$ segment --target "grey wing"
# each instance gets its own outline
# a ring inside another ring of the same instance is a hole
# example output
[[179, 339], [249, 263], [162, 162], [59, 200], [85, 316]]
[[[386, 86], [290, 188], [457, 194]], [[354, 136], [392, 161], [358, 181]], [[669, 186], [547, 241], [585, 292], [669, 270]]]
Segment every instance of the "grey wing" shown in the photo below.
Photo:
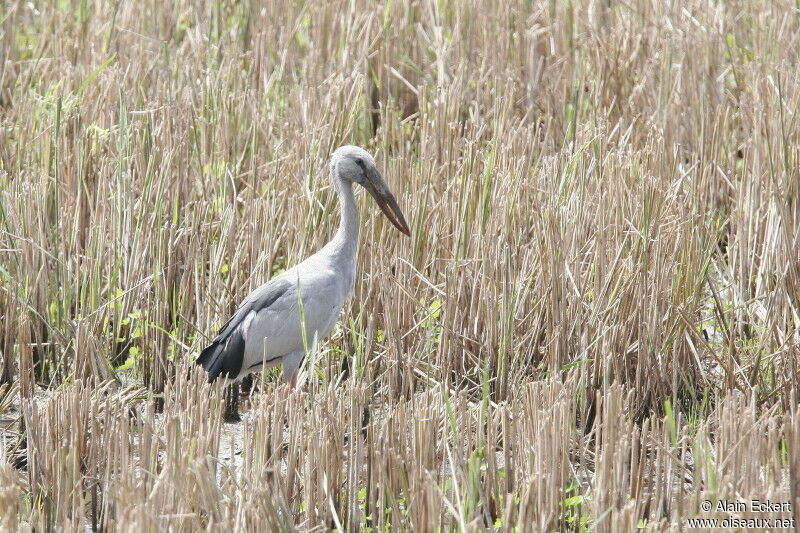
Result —
[[284, 278], [275, 278], [251, 293], [243, 302], [234, 314], [219, 331], [212, 343], [204, 349], [196, 359], [196, 363], [204, 368], [208, 374], [209, 383], [220, 377], [234, 379], [241, 373], [245, 351], [247, 325], [255, 314], [271, 305], [293, 287], [290, 282]]

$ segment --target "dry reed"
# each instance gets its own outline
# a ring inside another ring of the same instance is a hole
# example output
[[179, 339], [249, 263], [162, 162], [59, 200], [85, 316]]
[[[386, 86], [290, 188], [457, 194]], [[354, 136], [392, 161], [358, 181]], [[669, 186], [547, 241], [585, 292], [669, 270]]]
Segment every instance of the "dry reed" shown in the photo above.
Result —
[[[800, 417], [798, 407], [800, 292], [799, 69], [800, 23], [789, 0], [639, 2], [295, 1], [121, 2], [67, 0], [0, 4], [0, 530], [253, 530], [510, 531], [684, 529], [706, 499], [800, 501]], [[325, 171], [328, 154], [346, 142], [374, 151], [412, 226], [412, 239], [403, 240], [365, 198], [356, 295], [331, 339], [308, 364], [305, 389], [285, 399], [274, 372], [258, 378], [242, 425], [224, 425], [222, 388], [182, 378], [192, 356], [251, 288], [322, 246], [335, 230], [336, 202]]]

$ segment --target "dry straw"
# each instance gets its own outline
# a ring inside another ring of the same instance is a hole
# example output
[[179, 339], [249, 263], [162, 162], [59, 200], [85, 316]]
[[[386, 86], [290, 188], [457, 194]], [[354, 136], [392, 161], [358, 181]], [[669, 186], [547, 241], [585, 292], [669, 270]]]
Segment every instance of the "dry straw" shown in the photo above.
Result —
[[[77, 0], [62, 2], [5, 2], [0, 8], [0, 493], [1, 530], [381, 530], [614, 531], [685, 528], [704, 500], [767, 499], [800, 503], [800, 422], [797, 399], [800, 310], [800, 184], [798, 177], [799, 21], [792, 2], [419, 1], [407, 2], [117, 2]], [[412, 226], [412, 239], [402, 239], [365, 199], [356, 295], [331, 339], [307, 364], [308, 384], [287, 398], [274, 373], [257, 377], [240, 425], [223, 423], [223, 389], [183, 378], [190, 359], [250, 289], [319, 248], [335, 231], [336, 201], [325, 168], [331, 150], [348, 142], [374, 151]]]

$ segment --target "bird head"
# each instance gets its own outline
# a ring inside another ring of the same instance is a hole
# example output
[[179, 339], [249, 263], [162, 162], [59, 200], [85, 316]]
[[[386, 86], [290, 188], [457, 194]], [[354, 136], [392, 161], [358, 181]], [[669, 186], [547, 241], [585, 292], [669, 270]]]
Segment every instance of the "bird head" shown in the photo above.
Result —
[[410, 231], [402, 212], [387, 184], [377, 169], [372, 156], [365, 150], [356, 146], [348, 145], [338, 148], [332, 155], [330, 166], [332, 175], [340, 180], [351, 183], [356, 183], [364, 187], [375, 200], [383, 213], [397, 229], [409, 237]]

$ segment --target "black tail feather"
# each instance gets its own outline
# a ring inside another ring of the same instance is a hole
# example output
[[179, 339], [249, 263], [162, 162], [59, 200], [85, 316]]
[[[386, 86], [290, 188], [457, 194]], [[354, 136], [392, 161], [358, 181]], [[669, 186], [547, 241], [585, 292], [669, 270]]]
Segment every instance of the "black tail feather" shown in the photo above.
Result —
[[223, 346], [215, 342], [206, 347], [200, 354], [196, 360], [196, 364], [200, 365], [207, 373], [209, 382], [213, 382], [219, 375], [220, 371], [221, 354]]
[[217, 339], [204, 349], [197, 358], [196, 363], [204, 368], [208, 374], [209, 383], [221, 376], [224, 378], [233, 379], [237, 378], [241, 371], [244, 357], [244, 350], [245, 344], [242, 336], [238, 329], [232, 332], [226, 339]]

